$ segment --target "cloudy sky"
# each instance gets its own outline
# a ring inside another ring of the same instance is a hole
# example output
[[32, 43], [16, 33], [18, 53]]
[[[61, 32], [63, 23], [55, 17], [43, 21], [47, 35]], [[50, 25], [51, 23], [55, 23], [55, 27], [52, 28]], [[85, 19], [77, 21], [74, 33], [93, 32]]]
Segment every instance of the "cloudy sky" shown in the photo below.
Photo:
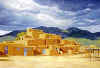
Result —
[[76, 27], [84, 30], [88, 30], [92, 32], [100, 32], [100, 27], [99, 29], [100, 25], [100, 0], [0, 0], [0, 30], [5, 30], [9, 31], [16, 30], [25, 29], [29, 27], [36, 27], [43, 26], [54, 27], [58, 27], [62, 29], [66, 29], [72, 27]]

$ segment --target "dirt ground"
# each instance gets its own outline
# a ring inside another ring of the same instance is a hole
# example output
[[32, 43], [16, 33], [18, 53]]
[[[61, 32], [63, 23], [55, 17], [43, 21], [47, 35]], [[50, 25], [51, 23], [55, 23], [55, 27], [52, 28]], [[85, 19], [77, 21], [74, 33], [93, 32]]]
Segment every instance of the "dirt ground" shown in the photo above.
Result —
[[[23, 56], [25, 57], [21, 56], [16, 56], [8, 57], [9, 60], [8, 61], [6, 60], [3, 61], [3, 60], [0, 61], [0, 68], [100, 68], [100, 60], [98, 59], [82, 58], [78, 56], [80, 55], [77, 55], [73, 56], [57, 56], [59, 57], [55, 56]], [[8, 58], [6, 57], [7, 58], [4, 57], [0, 57], [0, 59], [6, 59]]]

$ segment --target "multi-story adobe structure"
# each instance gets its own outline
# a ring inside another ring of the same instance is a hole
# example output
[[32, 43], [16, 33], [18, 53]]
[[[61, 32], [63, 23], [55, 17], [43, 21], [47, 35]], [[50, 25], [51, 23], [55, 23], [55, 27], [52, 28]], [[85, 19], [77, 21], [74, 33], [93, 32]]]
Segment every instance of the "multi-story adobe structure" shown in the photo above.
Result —
[[25, 34], [19, 37], [17, 40], [13, 41], [7, 41], [0, 43], [0, 53], [1, 55], [16, 56], [28, 56], [43, 55], [49, 55], [47, 56], [58, 55], [71, 54], [79, 52], [80, 45], [76, 42], [74, 41], [66, 40], [62, 40], [61, 36], [59, 35], [52, 34], [46, 33], [41, 30], [36, 29], [28, 28]]

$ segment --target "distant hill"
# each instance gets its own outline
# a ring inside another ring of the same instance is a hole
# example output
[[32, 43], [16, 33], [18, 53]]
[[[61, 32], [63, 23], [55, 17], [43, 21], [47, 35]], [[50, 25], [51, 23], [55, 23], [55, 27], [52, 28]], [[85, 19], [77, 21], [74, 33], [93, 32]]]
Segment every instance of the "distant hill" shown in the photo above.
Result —
[[[83, 30], [73, 27], [66, 30], [68, 30], [68, 35], [69, 37], [80, 38], [85, 38], [93, 40], [98, 39], [96, 38], [100, 37], [100, 35], [96, 36], [98, 35], [94, 33], [92, 33], [86, 30]], [[99, 32], [98, 31], [98, 33], [99, 33]]]
[[[55, 27], [49, 27], [41, 26], [33, 29], [40, 29], [47, 33], [58, 34], [56, 35], [61, 35], [62, 38], [72, 37], [75, 38], [84, 38], [92, 40], [94, 40], [98, 39], [99, 36], [100, 38], [100, 32], [92, 33], [86, 30], [82, 30], [74, 27], [66, 29], [67, 30], [63, 30], [59, 28]], [[14, 31], [13, 31], [5, 35], [0, 36], [0, 37], [9, 36], [16, 37], [17, 34], [21, 32], [25, 32], [27, 30], [16, 30]]]
[[16, 30], [9, 33], [4, 35], [2, 35], [0, 37], [8, 36], [11, 36], [16, 37], [18, 33], [27, 31], [25, 30]]
[[0, 36], [0, 42], [4, 41], [8, 41], [15, 40], [15, 36], [16, 37], [18, 33], [27, 31], [25, 30], [15, 30], [17, 31], [13, 31], [7, 34], [3, 35]]
[[94, 33], [92, 33], [86, 30], [82, 30], [74, 27], [66, 29], [67, 30], [63, 30], [56, 27], [48, 27], [40, 26], [42, 27], [38, 27], [34, 29], [40, 29], [47, 33], [50, 33], [60, 35], [62, 36], [62, 38], [70, 37], [79, 38], [84, 38], [93, 40], [98, 39], [99, 36], [100, 38], [100, 32]]
[[47, 27], [41, 26], [34, 29], [40, 29], [47, 33], [55, 34], [60, 35], [61, 35], [62, 39], [63, 38], [69, 37], [68, 36], [67, 30], [63, 30], [56, 27]]
[[15, 37], [11, 36], [7, 35], [9, 36], [6, 36], [0, 37], [0, 42], [7, 41], [15, 40]]

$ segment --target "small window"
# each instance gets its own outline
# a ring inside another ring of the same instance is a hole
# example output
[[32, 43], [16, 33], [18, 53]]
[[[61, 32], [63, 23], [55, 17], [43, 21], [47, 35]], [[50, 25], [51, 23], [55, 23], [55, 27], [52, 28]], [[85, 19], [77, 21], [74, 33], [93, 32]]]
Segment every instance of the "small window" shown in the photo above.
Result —
[[8, 46], [7, 47], [6, 45], [5, 50], [8, 50]]
[[17, 51], [21, 50], [19, 49], [21, 48], [16, 48]]
[[46, 50], [44, 48], [42, 52], [44, 54], [46, 54]]

